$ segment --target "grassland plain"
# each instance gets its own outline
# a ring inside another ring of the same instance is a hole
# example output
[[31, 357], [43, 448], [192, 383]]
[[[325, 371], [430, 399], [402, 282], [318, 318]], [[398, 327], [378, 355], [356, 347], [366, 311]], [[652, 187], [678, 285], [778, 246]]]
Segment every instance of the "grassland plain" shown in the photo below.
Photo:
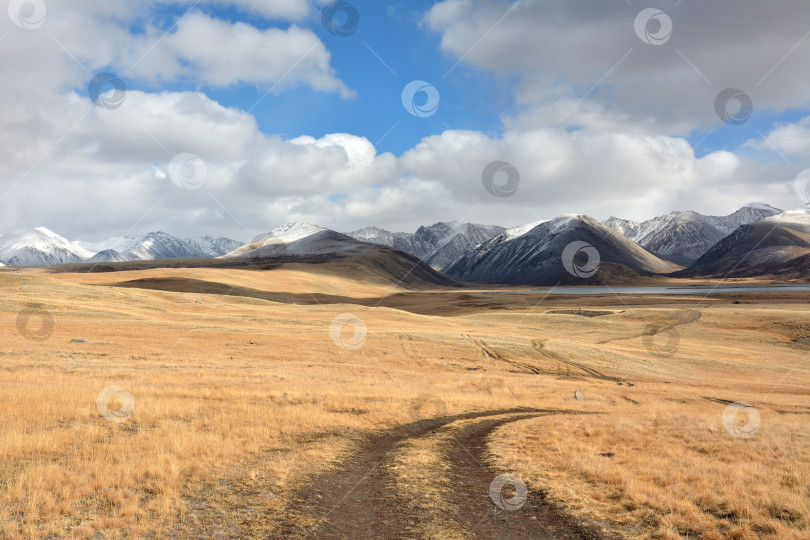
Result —
[[[274, 537], [290, 530], [339, 530], [345, 516], [301, 502], [300, 494], [324, 475], [340, 473], [373, 436], [426, 417], [522, 408], [565, 411], [502, 423], [485, 435], [481, 481], [488, 486], [499, 472], [513, 474], [527, 484], [531, 501], [546, 501], [608, 536], [631, 538], [810, 538], [810, 394], [808, 293], [780, 293], [695, 297], [514, 295], [484, 290], [404, 289], [374, 271], [337, 261], [320, 265], [286, 265], [264, 273], [248, 269], [180, 268], [94, 274], [53, 274], [43, 270], [0, 272], [0, 326], [4, 337], [0, 365], [0, 536], [12, 538], [97, 538]], [[396, 510], [420, 518], [399, 533], [412, 538], [470, 537], [476, 535], [453, 493], [458, 476], [447, 457], [471, 420], [459, 419], [397, 446], [382, 465]], [[335, 333], [334, 319], [349, 312], [366, 326], [367, 336], [355, 335], [352, 323]], [[521, 514], [497, 509], [485, 491], [469, 495], [486, 501], [500, 517]], [[731, 402], [746, 402], [754, 408], [733, 409]]]

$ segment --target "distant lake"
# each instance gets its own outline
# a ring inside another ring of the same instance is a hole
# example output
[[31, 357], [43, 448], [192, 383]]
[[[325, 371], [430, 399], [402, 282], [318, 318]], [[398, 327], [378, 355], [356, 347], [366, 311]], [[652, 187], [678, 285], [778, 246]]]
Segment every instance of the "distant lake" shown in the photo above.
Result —
[[628, 287], [560, 287], [534, 290], [518, 291], [507, 291], [511, 293], [524, 294], [546, 294], [579, 295], [622, 294], [667, 295], [694, 295], [744, 293], [767, 292], [810, 292], [810, 284], [790, 284], [784, 285], [749, 286], [687, 287], [636, 286]]

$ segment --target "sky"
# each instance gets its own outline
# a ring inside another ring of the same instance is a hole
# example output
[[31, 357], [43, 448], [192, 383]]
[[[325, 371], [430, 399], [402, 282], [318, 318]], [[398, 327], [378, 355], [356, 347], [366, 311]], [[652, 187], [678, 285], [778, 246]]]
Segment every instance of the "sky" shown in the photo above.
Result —
[[291, 218], [346, 232], [367, 225], [408, 232], [422, 225], [451, 220], [512, 226], [571, 213], [643, 220], [678, 209], [723, 216], [750, 202], [764, 202], [787, 210], [807, 203], [810, 153], [810, 5], [806, 0], [644, 0], [411, 0], [407, 2], [359, 0], [8, 0], [8, 16], [0, 15], [0, 231], [45, 226], [72, 240], [98, 241], [114, 235], [135, 235], [161, 230], [180, 237], [209, 234], [245, 241]]

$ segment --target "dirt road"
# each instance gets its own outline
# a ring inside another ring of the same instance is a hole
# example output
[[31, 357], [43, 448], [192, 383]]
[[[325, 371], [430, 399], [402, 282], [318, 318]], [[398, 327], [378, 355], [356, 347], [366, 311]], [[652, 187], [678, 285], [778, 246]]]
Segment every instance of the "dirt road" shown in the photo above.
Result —
[[[453, 431], [450, 444], [444, 455], [452, 487], [444, 502], [455, 509], [446, 517], [465, 538], [532, 539], [558, 538], [593, 539], [605, 538], [593, 527], [578, 523], [559, 509], [544, 500], [543, 494], [530, 489], [524, 505], [517, 511], [508, 511], [496, 506], [489, 493], [491, 483], [502, 471], [493, 470], [486, 465], [486, 441], [491, 432], [501, 425], [523, 419], [554, 414], [578, 414], [573, 411], [526, 409], [511, 409], [482, 412], [424, 420], [373, 437], [339, 469], [319, 477], [295, 494], [291, 506], [295, 513], [281, 531], [282, 538], [345, 539], [367, 538], [384, 539], [421, 537], [416, 531], [423, 517], [399, 493], [389, 464], [393, 452], [409, 441], [430, 436], [447, 429], [455, 422], [464, 421], [459, 429]], [[301, 521], [315, 523], [310, 526], [300, 526]], [[314, 519], [300, 519], [307, 516]]]

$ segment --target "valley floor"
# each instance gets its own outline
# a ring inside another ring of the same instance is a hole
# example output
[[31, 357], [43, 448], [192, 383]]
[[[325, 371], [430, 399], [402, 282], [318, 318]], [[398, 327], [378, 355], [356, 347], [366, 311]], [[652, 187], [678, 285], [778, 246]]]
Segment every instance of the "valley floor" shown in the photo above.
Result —
[[515, 295], [492, 291], [439, 288], [405, 290], [368, 269], [334, 261], [317, 265], [288, 265], [268, 271], [215, 268], [148, 269], [96, 274], [50, 273], [46, 270], [0, 270], [0, 327], [5, 338], [0, 358], [0, 538], [542, 538], [546, 537], [605, 538], [801, 539], [810, 537], [810, 293], [758, 293], [701, 297]]

